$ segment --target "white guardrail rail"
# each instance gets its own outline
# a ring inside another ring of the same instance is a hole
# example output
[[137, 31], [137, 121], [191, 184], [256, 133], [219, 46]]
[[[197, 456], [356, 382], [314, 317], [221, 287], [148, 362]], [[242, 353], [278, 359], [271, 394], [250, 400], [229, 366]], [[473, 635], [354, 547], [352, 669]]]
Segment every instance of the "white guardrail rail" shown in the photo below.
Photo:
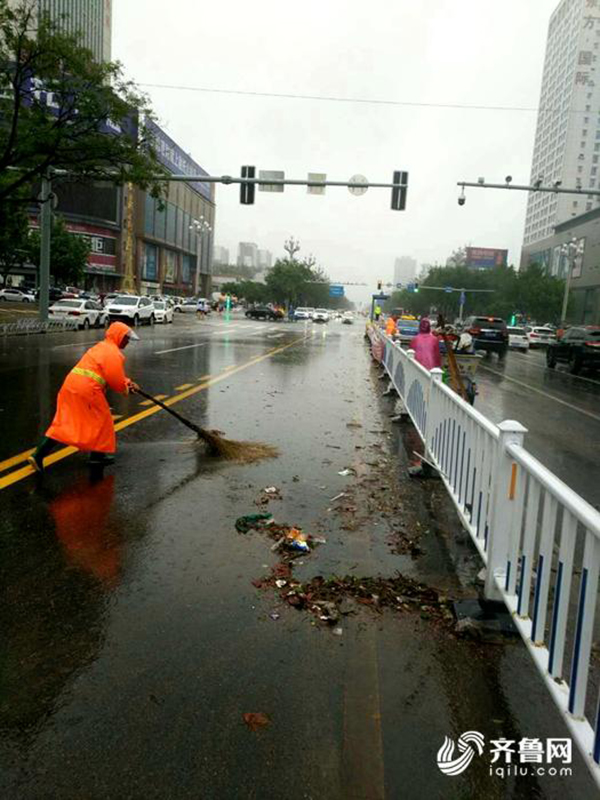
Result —
[[428, 371], [415, 361], [413, 352], [404, 350], [375, 326], [366, 327], [373, 357], [384, 366], [425, 446], [426, 457], [437, 469], [464, 525], [486, 565], [486, 598], [503, 599], [546, 685], [569, 728], [595, 780], [600, 787], [600, 698], [592, 697], [590, 673], [600, 565], [600, 513], [538, 461], [523, 446], [526, 429], [514, 420], [495, 425], [442, 382], [442, 370]]

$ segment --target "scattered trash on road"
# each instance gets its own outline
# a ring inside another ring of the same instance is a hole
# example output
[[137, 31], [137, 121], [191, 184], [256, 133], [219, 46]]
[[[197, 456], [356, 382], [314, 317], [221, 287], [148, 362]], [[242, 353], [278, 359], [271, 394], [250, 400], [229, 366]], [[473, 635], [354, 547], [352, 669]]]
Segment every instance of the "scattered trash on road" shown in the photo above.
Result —
[[277, 612], [271, 612], [269, 615], [272, 620], [277, 620], [280, 618], [280, 614]]
[[343, 497], [347, 493], [343, 492], [341, 492], [335, 496], [331, 498], [330, 497], [330, 502], [333, 502]]
[[251, 731], [255, 732], [271, 724], [271, 720], [267, 714], [260, 712], [256, 712], [252, 713], [243, 713], [243, 721]]
[[241, 533], [247, 533], [249, 530], [263, 528], [274, 523], [273, 515], [269, 513], [264, 513], [262, 514], [251, 514], [240, 517], [236, 520], [235, 525], [236, 530]]
[[338, 474], [345, 477], [346, 476], [350, 476], [350, 475], [354, 476], [356, 475], [356, 471], [352, 468], [346, 468], [338, 472]]
[[267, 494], [280, 494], [280, 490], [276, 487], [275, 486], [271, 486], [263, 489], [263, 491]]

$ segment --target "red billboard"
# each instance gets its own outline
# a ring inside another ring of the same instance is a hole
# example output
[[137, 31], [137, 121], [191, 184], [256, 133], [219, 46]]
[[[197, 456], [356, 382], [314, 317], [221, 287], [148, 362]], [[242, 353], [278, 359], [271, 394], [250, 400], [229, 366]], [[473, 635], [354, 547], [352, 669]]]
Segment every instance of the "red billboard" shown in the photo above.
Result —
[[479, 269], [487, 269], [499, 266], [507, 266], [508, 249], [503, 249], [472, 247], [466, 247], [466, 265], [472, 267]]

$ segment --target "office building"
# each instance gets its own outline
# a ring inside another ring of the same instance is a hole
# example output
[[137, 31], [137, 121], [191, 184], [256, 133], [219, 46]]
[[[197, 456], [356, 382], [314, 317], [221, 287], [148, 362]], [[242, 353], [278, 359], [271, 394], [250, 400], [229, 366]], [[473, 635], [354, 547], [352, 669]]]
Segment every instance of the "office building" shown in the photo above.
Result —
[[240, 242], [238, 246], [237, 266], [254, 267], [258, 267], [258, 245], [252, 242]]
[[[48, 14], [52, 20], [68, 33], [79, 33], [81, 37], [81, 44], [91, 50], [96, 61], [109, 61], [111, 57], [112, 17], [112, 0], [37, 0], [34, 8], [40, 14]], [[9, 0], [9, 5], [14, 7], [22, 4], [23, 0]]]
[[417, 268], [417, 261], [411, 257], [404, 256], [395, 259], [394, 266], [394, 285], [402, 284], [403, 287], [415, 280]]
[[265, 249], [259, 249], [257, 253], [257, 265], [260, 270], [267, 270], [271, 268], [273, 260], [272, 253]]
[[[136, 189], [132, 212], [126, 196], [124, 204], [126, 237], [125, 268], [125, 285], [136, 284], [133, 288], [143, 294], [197, 295], [208, 297], [211, 291], [212, 253], [215, 219], [214, 185], [197, 181], [169, 183], [168, 195], [162, 205], [144, 191]], [[208, 173], [154, 122], [146, 119], [146, 125], [153, 135], [158, 159], [172, 173], [200, 176]], [[129, 234], [128, 217], [132, 217], [134, 242]], [[207, 223], [198, 230], [193, 223], [202, 219]]]
[[[600, 2], [596, 0], [561, 0], [551, 17], [548, 32], [531, 172], [532, 185], [539, 181], [545, 186], [561, 183], [566, 187], [597, 188], [600, 151], [600, 64]], [[555, 226], [598, 206], [598, 199], [586, 194], [529, 193], [525, 226], [524, 248], [552, 235]]]
[[215, 244], [213, 251], [213, 263], [216, 265], [229, 265], [229, 260], [230, 256], [229, 253], [229, 249], [222, 246], [216, 246]]

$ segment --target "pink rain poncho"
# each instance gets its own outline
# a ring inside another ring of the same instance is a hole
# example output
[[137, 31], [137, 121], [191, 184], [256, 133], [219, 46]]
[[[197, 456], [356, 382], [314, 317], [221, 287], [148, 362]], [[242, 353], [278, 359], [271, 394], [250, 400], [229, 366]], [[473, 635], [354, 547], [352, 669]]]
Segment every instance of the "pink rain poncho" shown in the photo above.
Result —
[[431, 333], [430, 319], [424, 318], [420, 320], [419, 329], [419, 333], [410, 341], [410, 348], [415, 351], [415, 360], [427, 369], [430, 370], [436, 367], [441, 368], [442, 362], [439, 346], [439, 339]]

